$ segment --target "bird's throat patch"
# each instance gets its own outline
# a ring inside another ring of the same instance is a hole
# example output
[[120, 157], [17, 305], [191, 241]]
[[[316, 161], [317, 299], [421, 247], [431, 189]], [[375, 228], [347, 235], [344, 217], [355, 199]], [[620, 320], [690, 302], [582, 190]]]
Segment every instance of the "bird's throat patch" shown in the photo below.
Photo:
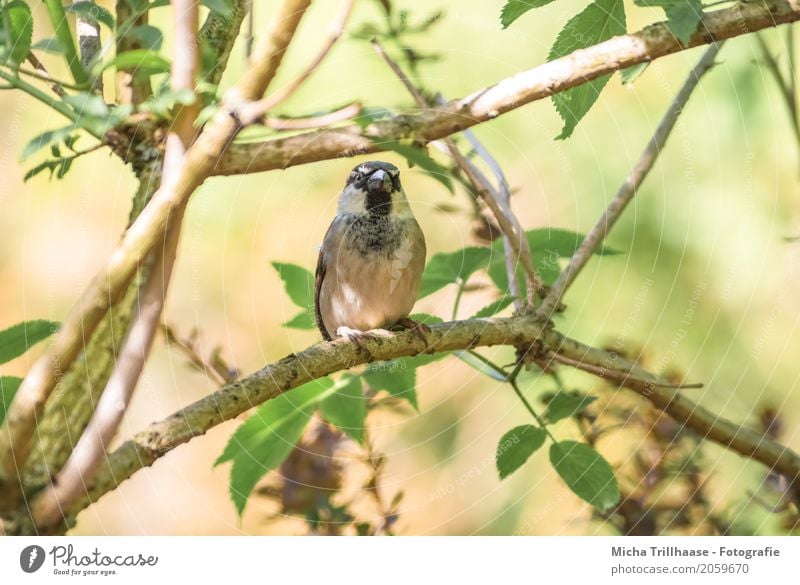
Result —
[[369, 191], [366, 195], [365, 207], [370, 214], [381, 215], [388, 215], [390, 212], [392, 207], [391, 192], [383, 191]]

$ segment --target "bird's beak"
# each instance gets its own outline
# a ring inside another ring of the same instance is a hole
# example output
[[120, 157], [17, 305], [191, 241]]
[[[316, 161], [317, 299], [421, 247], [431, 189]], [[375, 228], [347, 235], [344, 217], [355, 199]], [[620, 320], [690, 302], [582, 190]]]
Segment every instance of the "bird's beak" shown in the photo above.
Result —
[[368, 177], [367, 184], [367, 190], [371, 192], [383, 192], [390, 193], [392, 190], [392, 180], [390, 175], [384, 170], [377, 170]]

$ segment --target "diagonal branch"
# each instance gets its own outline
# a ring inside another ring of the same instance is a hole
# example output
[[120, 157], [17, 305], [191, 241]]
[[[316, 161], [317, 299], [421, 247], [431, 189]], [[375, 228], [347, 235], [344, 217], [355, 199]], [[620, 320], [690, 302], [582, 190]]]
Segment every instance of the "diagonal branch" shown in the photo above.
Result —
[[[505, 242], [509, 244], [522, 265], [526, 274], [528, 286], [526, 288], [529, 306], [533, 306], [536, 291], [539, 287], [539, 280], [535, 271], [531, 251], [523, 229], [517, 218], [500, 194], [480, 171], [463, 155], [452, 138], [444, 138], [443, 142], [450, 156], [466, 175], [476, 194], [491, 211], [498, 225], [504, 234]], [[426, 109], [431, 106], [426, 99], [401, 68], [386, 52], [377, 40], [373, 40], [374, 48], [404, 85], [420, 108]], [[516, 272], [513, 267], [509, 274], [509, 283], [513, 282]]]
[[[367, 351], [344, 339], [317, 344], [273, 363], [239, 381], [226, 385], [218, 391], [147, 427], [110, 454], [91, 485], [87, 486], [87, 497], [75, 505], [70, 513], [75, 514], [141, 469], [150, 465], [176, 447], [270, 399], [312, 380], [364, 363], [427, 353], [442, 352], [497, 345], [530, 346], [542, 350], [543, 357], [552, 352], [578, 363], [591, 365], [605, 372], [604, 379], [627, 376], [625, 384], [689, 429], [738, 453], [763, 463], [791, 480], [800, 476], [800, 456], [760, 434], [721, 418], [678, 393], [675, 389], [665, 388], [658, 378], [614, 354], [588, 346], [566, 337], [529, 315], [506, 318], [478, 319], [431, 325], [427, 345], [411, 331], [368, 340], [363, 344]], [[640, 384], [643, 379], [651, 384]]]
[[[35, 498], [31, 507], [36, 524], [48, 526], [60, 521], [64, 513], [83, 492], [86, 484], [97, 470], [111, 441], [116, 434], [142, 372], [158, 328], [176, 256], [185, 206], [180, 206], [169, 223], [161, 246], [153, 251], [154, 259], [153, 266], [141, 291], [136, 313], [123, 345], [115, 368], [102, 395], [92, 418], [67, 462], [54, 481]], [[171, 74], [171, 89], [194, 91], [197, 66], [199, 62], [199, 47], [197, 42], [198, 4], [193, 0], [173, 0], [174, 55]], [[174, 181], [189, 147], [195, 136], [194, 124], [200, 105], [196, 103], [180, 108], [166, 140], [162, 179], [162, 186]]]
[[664, 147], [682, 111], [701, 78], [714, 64], [715, 59], [723, 43], [715, 43], [710, 46], [690, 73], [687, 79], [668, 109], [633, 169], [601, 217], [587, 235], [572, 257], [568, 266], [559, 276], [539, 308], [537, 313], [548, 320], [561, 301], [566, 291], [611, 230], [651, 170]]
[[730, 8], [704, 14], [702, 26], [687, 45], [682, 45], [670, 31], [666, 23], [653, 24], [636, 33], [619, 36], [507, 78], [492, 86], [481, 89], [463, 98], [452, 100], [442, 107], [412, 115], [402, 115], [373, 123], [365, 132], [357, 125], [246, 144], [232, 144], [215, 167], [214, 174], [227, 175], [259, 172], [347, 156], [377, 152], [384, 149], [373, 139], [382, 138], [395, 141], [408, 137], [418, 141], [432, 141], [454, 134], [527, 104], [566, 90], [606, 74], [694, 47], [738, 36], [800, 19], [800, 0], [764, 0], [737, 4]]
[[289, 42], [311, 0], [284, 0], [271, 30], [259, 44], [247, 69], [237, 84], [226, 93], [225, 106], [212, 119], [188, 151], [175, 180], [163, 185], [128, 230], [102, 270], [94, 277], [76, 305], [65, 318], [50, 345], [32, 366], [17, 392], [0, 430], [0, 493], [9, 492], [17, 472], [24, 464], [30, 449], [30, 440], [45, 404], [62, 372], [67, 370], [80, 352], [84, 340], [90, 336], [116, 299], [122, 294], [142, 260], [161, 239], [170, 215], [177, 212], [210, 174], [220, 153], [241, 128], [235, 115], [237, 105], [260, 98], [277, 71]]

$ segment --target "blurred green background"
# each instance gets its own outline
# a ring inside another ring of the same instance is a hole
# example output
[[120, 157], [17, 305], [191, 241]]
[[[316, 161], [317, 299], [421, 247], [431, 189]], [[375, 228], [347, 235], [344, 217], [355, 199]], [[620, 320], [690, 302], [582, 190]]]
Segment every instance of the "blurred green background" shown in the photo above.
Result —
[[[717, 67], [702, 80], [650, 177], [608, 241], [625, 254], [591, 261], [567, 296], [568, 310], [556, 323], [562, 332], [592, 345], [622, 343], [634, 349], [645, 348], [658, 372], [679, 372], [706, 388], [688, 391], [704, 406], [730, 419], [753, 425], [758, 405], [771, 404], [781, 412], [782, 442], [799, 450], [800, 245], [786, 240], [800, 234], [797, 146], [775, 84], [762, 66], [754, 37], [741, 37], [726, 44]], [[226, 359], [246, 374], [318, 340], [318, 333], [281, 328], [295, 312], [270, 261], [294, 262], [313, 270], [320, 241], [334, 213], [339, 189], [356, 158], [255, 175], [208, 180], [191, 200], [165, 318], [183, 333], [197, 327], [204, 347], [220, 346]], [[419, 413], [381, 413], [371, 419], [376, 442], [389, 458], [383, 485], [388, 494], [405, 489], [398, 530], [405, 534], [607, 534], [610, 528], [589, 520], [589, 508], [568, 491], [549, 466], [544, 449], [510, 479], [500, 482], [494, 468], [494, 451], [501, 434], [528, 419], [510, 390], [451, 358], [423, 368], [418, 375]], [[126, 222], [135, 182], [128, 168], [102, 150], [78, 160], [64, 181], [48, 181], [44, 173], [24, 184], [19, 154], [32, 135], [63, 124], [55, 113], [17, 92], [0, 92], [2, 138], [0, 209], [0, 327], [33, 318], [61, 319], [114, 246]], [[702, 48], [657, 60], [633, 85], [623, 86], [616, 75], [569, 141], [553, 141], [562, 125], [549, 100], [527, 105], [474, 130], [502, 165], [514, 190], [513, 206], [526, 228], [553, 226], [588, 231], [621, 184]], [[167, 455], [80, 515], [77, 534], [229, 534], [302, 533], [305, 529], [294, 519], [265, 522], [271, 506], [253, 497], [240, 523], [228, 496], [228, 467], [211, 467], [238, 421], [231, 421]], [[452, 99], [544, 62], [558, 29], [586, 3], [563, 0], [528, 14], [504, 32], [498, 23], [502, 0], [439, 0], [430, 3], [396, 2], [421, 17], [439, 7], [446, 13], [441, 23], [414, 41], [417, 50], [442, 56], [421, 66], [420, 83]], [[344, 38], [310, 81], [280, 111], [298, 116], [355, 100], [367, 105], [409, 109], [413, 102], [367, 42]], [[187, 366], [186, 358], [158, 341], [121, 430], [123, 438], [216, 389], [213, 383]], [[427, 237], [429, 254], [473, 245], [468, 198], [460, 190], [454, 195], [392, 153], [383, 156], [403, 169], [405, 189]], [[704, 463], [714, 503], [759, 533], [775, 532], [775, 518], [748, 497], [763, 481], [763, 467], [708, 444]], [[336, 1], [314, 2], [272, 88], [288, 82], [316, 51], [321, 35], [340, 7]], [[613, 464], [623, 464], [637, 446], [621, 434], [606, 437], [599, 448]], [[449, 318], [454, 286], [421, 301], [416, 309]], [[631, 32], [662, 18], [662, 12], [638, 7], [625, 3]], [[358, 1], [350, 27], [380, 18], [376, 2]], [[466, 295], [460, 316], [467, 317], [492, 299], [487, 292]], [[256, 33], [265, 29], [276, 3], [256, 1]], [[598, 384], [591, 377], [564, 370], [566, 384], [589, 391]], [[243, 42], [237, 43], [223, 86], [243, 70]], [[785, 59], [783, 29], [764, 34], [782, 63]], [[2, 374], [23, 375], [36, 352], [4, 366]], [[524, 385], [532, 399], [553, 386], [529, 375]], [[575, 425], [566, 420], [555, 427], [561, 437], [578, 437]], [[435, 208], [444, 203], [464, 211], [444, 213]], [[508, 350], [488, 350], [506, 364]]]

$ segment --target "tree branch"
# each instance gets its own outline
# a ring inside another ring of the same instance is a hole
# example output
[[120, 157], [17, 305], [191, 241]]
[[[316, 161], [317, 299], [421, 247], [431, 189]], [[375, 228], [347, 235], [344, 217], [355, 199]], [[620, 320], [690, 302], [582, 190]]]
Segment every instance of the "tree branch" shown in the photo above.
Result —
[[375, 139], [382, 138], [393, 141], [410, 138], [420, 141], [432, 141], [451, 135], [525, 105], [582, 84], [597, 77], [687, 49], [800, 19], [800, 0], [765, 0], [738, 4], [734, 7], [705, 14], [699, 30], [685, 47], [676, 39], [665, 23], [654, 24], [637, 33], [616, 37], [508, 78], [492, 86], [481, 89], [463, 98], [452, 100], [440, 108], [409, 115], [402, 115], [373, 123], [365, 132], [356, 125], [252, 143], [230, 145], [214, 170], [215, 175], [233, 175], [260, 172], [348, 156], [378, 152], [384, 150]]
[[[85, 490], [85, 486], [99, 467], [108, 445], [115, 436], [142, 372], [160, 321], [176, 255], [185, 206], [180, 206], [168, 223], [162, 246], [153, 251], [154, 262], [137, 304], [137, 312], [123, 345], [115, 368], [102, 395], [92, 418], [66, 464], [52, 484], [36, 497], [31, 506], [34, 522], [39, 526], [49, 526], [62, 520], [63, 514]], [[197, 41], [198, 5], [195, 0], [173, 0], [174, 53], [170, 80], [172, 89], [194, 91], [197, 66], [199, 62], [199, 49]], [[167, 136], [161, 187], [175, 180], [186, 153], [195, 136], [194, 123], [199, 111], [199, 102], [180, 108]]]
[[[529, 305], [533, 306], [536, 291], [540, 284], [534, 268], [531, 251], [521, 225], [509, 205], [505, 205], [504, 199], [488, 180], [461, 152], [452, 138], [443, 138], [443, 142], [449, 155], [466, 175], [476, 194], [491, 211], [498, 225], [504, 234], [505, 242], [509, 244], [522, 265], [527, 277], [527, 291]], [[377, 40], [373, 40], [373, 47], [388, 65], [413, 97], [418, 106], [423, 109], [429, 108], [430, 104], [401, 68], [386, 52]], [[516, 272], [515, 266], [509, 273], [509, 283], [513, 282]]]
[[662, 119], [637, 163], [601, 217], [587, 235], [573, 255], [566, 269], [561, 273], [538, 309], [538, 314], [548, 320], [561, 301], [566, 291], [606, 237], [635, 195], [652, 168], [665, 145], [682, 111], [703, 75], [714, 65], [714, 61], [723, 43], [712, 44], [692, 70]]
[[87, 488], [87, 496], [69, 512], [75, 514], [142, 468], [149, 466], [176, 447], [270, 399], [312, 380], [365, 363], [421, 354], [469, 349], [492, 345], [532, 346], [541, 350], [543, 357], [552, 352], [578, 363], [591, 365], [605, 373], [605, 379], [627, 374], [625, 384], [691, 430], [741, 454], [761, 462], [792, 480], [800, 475], [800, 456], [752, 430], [740, 427], [702, 408], [673, 389], [664, 388], [658, 378], [614, 354], [588, 346], [564, 336], [530, 315], [507, 318], [477, 319], [431, 325], [427, 345], [411, 331], [368, 340], [363, 344], [367, 351], [344, 339], [320, 343], [271, 364], [243, 379], [225, 386], [218, 391], [147, 427], [110, 454], [104, 465]]
[[9, 491], [16, 482], [15, 478], [26, 461], [37, 419], [62, 372], [67, 370], [80, 352], [86, 338], [92, 334], [110, 307], [124, 291], [145, 256], [161, 238], [171, 213], [175, 213], [210, 173], [220, 153], [241, 128], [235, 116], [236, 106], [260, 98], [277, 71], [286, 49], [310, 0], [283, 0], [277, 19], [266, 38], [260, 42], [246, 71], [238, 83], [226, 93], [224, 108], [214, 116], [187, 153], [176, 179], [162, 186], [128, 230], [102, 270], [94, 277], [76, 305], [66, 317], [51, 343], [32, 366], [19, 388], [0, 428], [0, 492]]

